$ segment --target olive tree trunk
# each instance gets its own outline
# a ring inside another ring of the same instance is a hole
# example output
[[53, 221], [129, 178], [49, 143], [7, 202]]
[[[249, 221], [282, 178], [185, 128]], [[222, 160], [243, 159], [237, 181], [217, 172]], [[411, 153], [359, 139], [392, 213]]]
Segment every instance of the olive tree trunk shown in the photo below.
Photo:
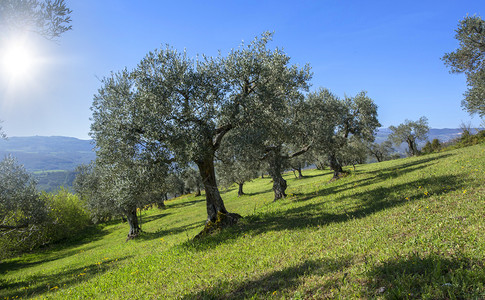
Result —
[[134, 208], [130, 208], [129, 210], [125, 211], [128, 223], [130, 227], [129, 234], [128, 232], [127, 240], [133, 239], [137, 237], [141, 231], [138, 220], [137, 211], [136, 207]]
[[238, 189], [238, 197], [239, 197], [241, 196], [246, 194], [243, 192], [243, 188], [244, 182], [242, 183], [238, 183], [239, 188]]
[[330, 168], [334, 171], [333, 179], [339, 179], [341, 174], [343, 173], [342, 165], [340, 163], [336, 157], [336, 155], [332, 153], [328, 155], [328, 160]]
[[286, 180], [281, 176], [282, 170], [282, 165], [283, 159], [280, 154], [280, 150], [278, 147], [276, 150], [272, 150], [270, 155], [268, 156], [269, 162], [268, 160], [269, 166], [269, 175], [272, 177], [273, 181], [274, 201], [281, 199], [286, 197], [286, 193], [285, 193], [287, 186]]
[[302, 167], [300, 166], [299, 165], [296, 169], [298, 173], [298, 179], [300, 179], [304, 178], [303, 174], [302, 173]]
[[[229, 214], [224, 205], [224, 203], [220, 195], [217, 185], [214, 166], [213, 157], [207, 157], [202, 160], [196, 162], [204, 185], [206, 197], [207, 215], [207, 222], [214, 222], [217, 220], [218, 212], [226, 215]], [[230, 215], [236, 215], [235, 213]]]

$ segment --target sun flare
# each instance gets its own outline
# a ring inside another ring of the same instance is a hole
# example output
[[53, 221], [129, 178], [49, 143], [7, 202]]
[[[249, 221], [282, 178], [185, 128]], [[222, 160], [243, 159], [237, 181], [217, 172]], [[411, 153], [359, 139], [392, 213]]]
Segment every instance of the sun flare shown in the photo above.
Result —
[[27, 43], [20, 41], [12, 41], [3, 46], [1, 52], [1, 64], [2, 72], [11, 79], [14, 79], [20, 77], [24, 77], [28, 74], [34, 71], [36, 62], [35, 54], [32, 50]]

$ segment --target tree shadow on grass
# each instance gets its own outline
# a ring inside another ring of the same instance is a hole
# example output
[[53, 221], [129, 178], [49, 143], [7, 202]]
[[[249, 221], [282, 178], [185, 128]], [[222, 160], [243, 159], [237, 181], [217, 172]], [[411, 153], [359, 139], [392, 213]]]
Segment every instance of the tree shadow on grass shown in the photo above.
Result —
[[88, 280], [100, 274], [104, 273], [117, 266], [120, 262], [129, 258], [129, 256], [112, 260], [108, 260], [108, 259], [81, 267], [75, 268], [65, 271], [60, 271], [56, 273], [48, 275], [42, 275], [36, 274], [18, 278], [20, 280], [10, 280], [0, 279], [0, 299], [8, 299], [38, 296], [74, 285]]
[[166, 205], [166, 209], [176, 209], [185, 207], [193, 205], [198, 203], [203, 202], [206, 200], [204, 199], [199, 199], [197, 200], [185, 201], [181, 203], [172, 204], [168, 204]]
[[403, 162], [399, 165], [395, 165], [391, 167], [383, 168], [379, 168], [378, 170], [366, 172], [367, 173], [374, 174], [392, 172], [404, 170], [410, 167], [418, 166], [425, 167], [427, 166], [425, 164], [452, 156], [457, 154], [446, 153], [442, 153], [442, 154], [434, 156], [427, 156], [421, 157], [411, 161], [405, 160], [403, 158]]
[[151, 240], [164, 237], [164, 236], [177, 234], [188, 231], [188, 230], [202, 226], [205, 224], [205, 221], [198, 221], [200, 222], [195, 222], [190, 224], [174, 228], [167, 229], [165, 230], [161, 229], [154, 232], [142, 232], [142, 234], [137, 237], [137, 240]]
[[433, 299], [484, 299], [485, 295], [485, 288], [483, 284], [485, 281], [485, 266], [483, 261], [474, 261], [470, 259], [462, 257], [447, 258], [433, 254], [423, 257], [415, 253], [408, 256], [390, 260], [383, 263], [375, 267], [368, 272], [369, 282], [364, 291], [367, 297], [372, 298], [380, 297], [386, 299], [405, 299], [409, 298], [420, 299], [424, 298]]
[[153, 221], [158, 220], [166, 216], [171, 215], [167, 213], [159, 213], [157, 214], [156, 214], [148, 216], [143, 216], [141, 217], [141, 221], [145, 224]]
[[[279, 231], [321, 226], [333, 223], [341, 223], [354, 219], [363, 218], [374, 213], [432, 196], [438, 196], [447, 192], [442, 185], [450, 185], [458, 189], [464, 183], [453, 175], [444, 175], [414, 181], [386, 187], [381, 186], [369, 191], [364, 191], [350, 195], [341, 192], [338, 197], [332, 199], [334, 202], [349, 203], [342, 207], [342, 212], [336, 213], [330, 213], [324, 201], [309, 203], [296, 207], [278, 211], [262, 212], [242, 219], [238, 224], [212, 236], [196, 241], [188, 241], [184, 245], [197, 251], [202, 250], [239, 237], [245, 234], [256, 235], [271, 231]], [[415, 195], [403, 196], [409, 189], [409, 185], [414, 186], [419, 184], [426, 185], [426, 193], [419, 192]], [[313, 195], [306, 195], [303, 200], [308, 200], [314, 197]], [[350, 197], [352, 201], [346, 201]]]
[[[318, 196], [326, 196], [336, 194], [350, 189], [361, 188], [386, 181], [388, 180], [397, 178], [404, 175], [430, 166], [437, 163], [436, 159], [453, 155], [451, 154], [444, 154], [439, 157], [429, 157], [387, 168], [380, 169], [377, 171], [365, 172], [372, 176], [370, 177], [349, 181], [343, 183], [338, 181], [332, 182], [327, 184], [320, 190], [308, 193], [303, 197], [300, 195], [305, 195], [304, 193], [299, 193], [299, 197], [294, 201], [301, 202], [306, 201]], [[426, 185], [427, 178], [423, 180], [415, 182], [416, 186], [422, 186]]]
[[262, 194], [268, 193], [273, 191], [271, 187], [270, 189], [263, 190], [255, 192], [249, 193], [245, 192], [243, 196], [256, 196]]
[[304, 276], [325, 276], [325, 274], [332, 273], [342, 274], [342, 277], [328, 283], [333, 285], [337, 281], [343, 281], [343, 276], [342, 271], [351, 265], [352, 260], [349, 256], [336, 259], [308, 260], [300, 264], [286, 268], [282, 270], [275, 271], [257, 278], [238, 283], [227, 281], [220, 282], [208, 288], [184, 296], [182, 299], [232, 299], [269, 298], [276, 292], [278, 293], [290, 291], [299, 286], [304, 280]]
[[[23, 255], [0, 262], [0, 274], [3, 274], [8, 271], [18, 270], [23, 268], [30, 267], [40, 264], [61, 259], [79, 253], [78, 247], [101, 239], [111, 232], [98, 225], [93, 225], [88, 227], [78, 235], [74, 235], [72, 238], [59, 241], [55, 243], [49, 244], [41, 248], [36, 249], [31, 253], [26, 253]], [[96, 246], [91, 246], [82, 249], [85, 250], [97, 248]]]

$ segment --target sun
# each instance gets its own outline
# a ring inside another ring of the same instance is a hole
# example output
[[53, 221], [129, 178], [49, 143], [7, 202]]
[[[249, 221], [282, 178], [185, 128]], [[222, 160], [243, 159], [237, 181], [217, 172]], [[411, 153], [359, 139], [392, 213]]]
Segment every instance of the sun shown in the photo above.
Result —
[[0, 51], [0, 59], [2, 73], [6, 76], [11, 80], [26, 77], [32, 72], [35, 71], [36, 59], [35, 53], [28, 43], [24, 41], [20, 40], [13, 40], [3, 44], [4, 45]]

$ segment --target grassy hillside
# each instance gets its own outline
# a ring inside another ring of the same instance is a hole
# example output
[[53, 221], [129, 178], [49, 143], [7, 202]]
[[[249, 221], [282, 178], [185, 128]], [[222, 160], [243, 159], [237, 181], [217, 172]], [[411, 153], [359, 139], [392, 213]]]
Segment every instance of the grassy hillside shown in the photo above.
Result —
[[244, 187], [248, 195], [238, 198], [235, 187], [222, 193], [228, 210], [246, 216], [237, 226], [203, 241], [194, 242], [190, 239], [201, 230], [206, 216], [204, 197], [186, 196], [169, 201], [165, 210], [151, 209], [143, 213], [143, 235], [137, 240], [125, 242], [128, 225], [117, 223], [95, 227], [83, 238], [36, 253], [4, 261], [0, 265], [0, 298], [29, 297], [71, 299], [109, 298], [114, 299], [219, 299], [251, 298], [255, 299], [390, 298], [485, 298], [485, 144], [426, 156], [359, 166], [351, 175], [336, 182], [330, 182], [330, 171], [305, 171], [306, 179], [296, 180], [291, 173], [286, 175], [289, 197], [276, 203], [272, 202], [272, 184], [269, 178], [255, 180]]

